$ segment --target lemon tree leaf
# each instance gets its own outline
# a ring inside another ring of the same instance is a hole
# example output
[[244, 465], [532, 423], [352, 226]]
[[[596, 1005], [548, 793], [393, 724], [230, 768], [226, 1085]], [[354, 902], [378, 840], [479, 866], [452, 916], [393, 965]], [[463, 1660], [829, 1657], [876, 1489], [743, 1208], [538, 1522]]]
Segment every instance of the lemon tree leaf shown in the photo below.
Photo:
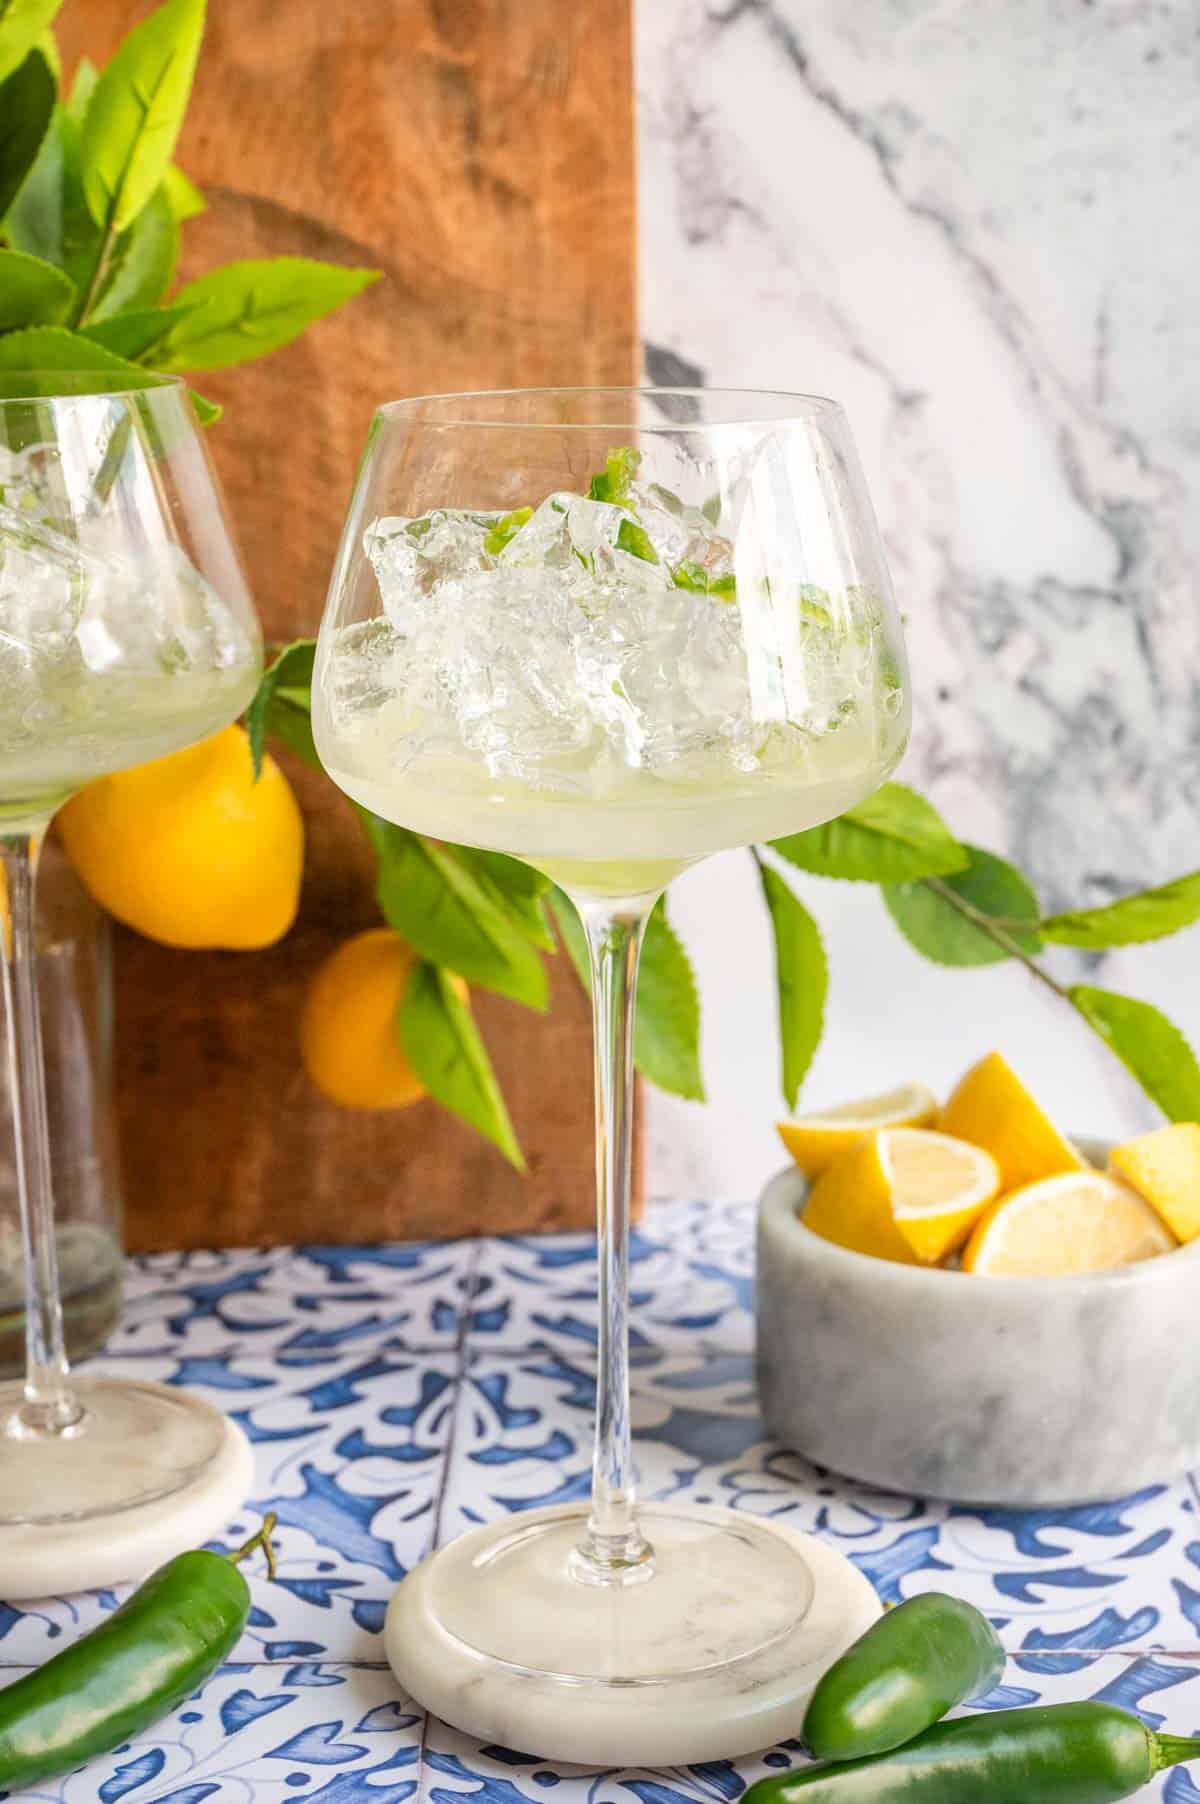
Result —
[[370, 816], [370, 833], [380, 859], [378, 897], [385, 919], [422, 958], [461, 974], [467, 980], [541, 1011], [548, 1005], [548, 979], [538, 951], [487, 894], [470, 869], [445, 846]]
[[101, 320], [96, 320], [80, 329], [82, 336], [126, 358], [136, 361], [148, 356], [170, 328], [187, 309], [172, 307], [138, 309]]
[[1200, 1063], [1184, 1035], [1159, 1009], [1143, 1001], [1089, 986], [1077, 985], [1069, 989], [1070, 1000], [1089, 1025], [1103, 1038], [1148, 1095], [1171, 1121], [1200, 1120]]
[[[173, 279], [180, 246], [179, 226], [160, 187], [129, 227], [115, 238], [100, 288], [89, 310], [89, 321], [102, 320], [124, 311], [152, 307], [164, 296]], [[176, 326], [190, 313], [190, 308], [182, 308]]]
[[548, 926], [542, 906], [542, 899], [549, 887], [549, 879], [521, 861], [497, 852], [455, 845], [445, 848], [470, 869], [483, 891], [522, 933], [535, 945], [548, 952], [556, 951], [556, 941]]
[[38, 44], [59, 10], [62, 0], [0, 0], [0, 81], [25, 62], [28, 55]]
[[1060, 913], [1041, 922], [1043, 938], [1055, 943], [1097, 950], [1150, 941], [1168, 936], [1200, 920], [1200, 872], [1193, 872], [1165, 885], [1141, 892], [1093, 909]]
[[1038, 930], [1039, 907], [1036, 894], [1020, 871], [1003, 859], [974, 846], [964, 845], [968, 863], [963, 871], [936, 880], [883, 886], [883, 900], [893, 920], [915, 949], [931, 961], [950, 966], [979, 966], [1002, 962], [1013, 955], [978, 922], [991, 920], [1019, 950], [1034, 955], [1043, 945]]
[[760, 877], [774, 932], [782, 1067], [782, 1088], [789, 1109], [793, 1109], [822, 1036], [828, 983], [828, 969], [821, 936], [812, 916], [778, 873], [760, 862]]
[[890, 783], [827, 824], [771, 842], [774, 850], [800, 869], [827, 877], [884, 883], [908, 881], [931, 875], [947, 875], [966, 868], [967, 856], [930, 803], [905, 785]]
[[[298, 713], [310, 715], [309, 699], [316, 644], [313, 638], [293, 642], [282, 648], [265, 668], [257, 690], [246, 711], [245, 720], [256, 781], [260, 774], [267, 737], [274, 731], [310, 762], [321, 768], [312, 743], [310, 718], [307, 724], [307, 737], [301, 732], [298, 746], [292, 736], [298, 724], [291, 717]], [[281, 728], [279, 723], [286, 713], [288, 717]]]
[[206, 211], [207, 202], [201, 189], [176, 165], [170, 165], [163, 179], [163, 190], [175, 219], [181, 223]]
[[100, 72], [89, 58], [83, 56], [77, 65], [66, 107], [67, 114], [81, 127]]
[[0, 333], [39, 323], [54, 323], [66, 317], [76, 296], [75, 286], [64, 273], [51, 263], [15, 250], [0, 249]]
[[285, 257], [233, 263], [190, 282], [173, 299], [194, 312], [173, 331], [164, 344], [159, 366], [169, 370], [209, 369], [230, 366], [258, 357], [285, 344], [379, 278], [379, 271], [350, 268], [303, 258]]
[[431, 1097], [492, 1141], [514, 1167], [523, 1172], [525, 1163], [497, 1080], [468, 1004], [456, 991], [446, 973], [425, 960], [413, 967], [398, 1013], [398, 1032], [406, 1057]]
[[[690, 1100], [703, 1100], [705, 1095], [700, 1059], [700, 1008], [698, 991], [688, 955], [666, 917], [665, 904], [659, 901], [649, 920], [640, 963], [633, 1052], [638, 1070], [660, 1088]], [[585, 933], [577, 912], [564, 892], [552, 887], [548, 899], [561, 938], [585, 990], [590, 990], [590, 966]]]
[[660, 899], [648, 921], [640, 960], [634, 1034], [634, 1057], [639, 1070], [659, 1088], [689, 1100], [704, 1101], [705, 1095], [700, 1059], [700, 1001], [693, 971], [685, 948], [667, 919], [664, 903]]
[[80, 156], [80, 130], [78, 122], [63, 107], [57, 107], [36, 159], [5, 219], [5, 234], [11, 247], [55, 264], [72, 279], [80, 293], [88, 292], [96, 272], [103, 238], [92, 219], [83, 196]]
[[0, 336], [0, 369], [50, 371], [59, 370], [108, 371], [128, 374], [131, 387], [156, 386], [157, 378], [144, 369], [78, 333], [56, 326], [35, 326]]
[[6, 214], [35, 162], [54, 115], [56, 92], [54, 76], [43, 54], [35, 49], [0, 82], [0, 220]]
[[158, 188], [170, 164], [190, 93], [204, 25], [204, 0], [168, 0], [130, 31], [96, 81], [83, 121], [82, 156], [84, 195], [93, 220], [104, 231], [121, 231], [133, 221]]

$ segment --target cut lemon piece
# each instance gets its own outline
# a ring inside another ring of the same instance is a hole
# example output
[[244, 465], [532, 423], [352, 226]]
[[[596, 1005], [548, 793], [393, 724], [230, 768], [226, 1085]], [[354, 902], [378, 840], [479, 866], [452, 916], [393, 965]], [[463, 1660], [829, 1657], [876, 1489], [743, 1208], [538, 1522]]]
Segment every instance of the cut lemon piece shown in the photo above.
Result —
[[1096, 1272], [1144, 1260], [1172, 1250], [1178, 1244], [1157, 1213], [1130, 1187], [1100, 1172], [1086, 1171], [1058, 1175], [1029, 1185], [1002, 1198], [979, 1220], [962, 1258], [963, 1271], [998, 1276], [1055, 1276]]
[[937, 1123], [941, 1130], [984, 1148], [994, 1157], [1000, 1170], [1003, 1189], [1007, 1191], [1065, 1172], [1087, 1169], [1085, 1159], [1060, 1131], [998, 1051], [991, 1053], [968, 1071], [951, 1096]]
[[806, 1225], [824, 1238], [849, 1249], [902, 1264], [934, 1264], [964, 1243], [973, 1226], [999, 1189], [999, 1174], [994, 1160], [983, 1149], [938, 1133], [913, 1129], [882, 1130], [857, 1143], [817, 1179], [802, 1215]]
[[777, 1124], [779, 1134], [796, 1163], [807, 1176], [814, 1179], [839, 1156], [875, 1130], [905, 1127], [921, 1128], [930, 1125], [938, 1112], [935, 1096], [926, 1086], [909, 1082], [887, 1092]]
[[1200, 1124], [1178, 1123], [1137, 1138], [1116, 1148], [1110, 1156], [1109, 1171], [1133, 1187], [1156, 1211], [1177, 1239], [1185, 1243], [1200, 1235]]

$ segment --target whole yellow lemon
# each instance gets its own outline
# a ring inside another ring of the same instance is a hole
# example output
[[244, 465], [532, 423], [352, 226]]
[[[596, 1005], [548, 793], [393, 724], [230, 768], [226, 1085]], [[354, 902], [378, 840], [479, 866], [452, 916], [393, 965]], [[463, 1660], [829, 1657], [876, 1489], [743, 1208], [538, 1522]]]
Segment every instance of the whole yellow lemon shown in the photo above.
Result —
[[[397, 1028], [398, 1010], [416, 955], [392, 928], [384, 926], [363, 931], [346, 941], [323, 961], [311, 981], [301, 1017], [300, 1036], [302, 1058], [311, 1081], [326, 1097], [344, 1107], [366, 1110], [398, 1109], [419, 1100], [426, 1092], [403, 1051]], [[465, 998], [466, 985], [455, 977], [454, 985]]]
[[90, 893], [115, 917], [149, 938], [171, 946], [193, 949], [258, 949], [276, 942], [290, 929], [298, 909], [305, 836], [300, 811], [287, 779], [268, 755], [255, 783], [247, 733], [239, 726], [230, 726], [208, 739], [157, 760], [103, 777], [85, 788], [59, 812], [58, 823], [69, 856]]

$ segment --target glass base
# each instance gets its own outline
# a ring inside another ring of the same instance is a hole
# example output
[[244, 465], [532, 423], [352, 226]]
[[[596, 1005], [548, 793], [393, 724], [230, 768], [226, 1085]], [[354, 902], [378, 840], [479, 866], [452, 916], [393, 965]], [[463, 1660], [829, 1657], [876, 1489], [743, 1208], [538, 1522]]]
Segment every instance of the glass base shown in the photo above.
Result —
[[545, 1757], [599, 1765], [670, 1764], [734, 1757], [799, 1732], [805, 1702], [821, 1673], [880, 1613], [870, 1585], [842, 1556], [796, 1531], [725, 1510], [653, 1505], [643, 1508], [638, 1521], [653, 1550], [651, 1562], [598, 1584], [577, 1553], [587, 1531], [586, 1513], [572, 1506], [535, 1511], [475, 1530], [435, 1554], [404, 1581], [389, 1611], [385, 1642], [394, 1672], [412, 1697], [466, 1732]]
[[46, 1526], [107, 1516], [170, 1497], [192, 1484], [210, 1468], [222, 1449], [226, 1420], [203, 1401], [170, 1387], [109, 1378], [73, 1379], [73, 1390], [85, 1411], [79, 1421], [59, 1434], [40, 1432], [28, 1422], [20, 1383], [0, 1384], [0, 1525]]

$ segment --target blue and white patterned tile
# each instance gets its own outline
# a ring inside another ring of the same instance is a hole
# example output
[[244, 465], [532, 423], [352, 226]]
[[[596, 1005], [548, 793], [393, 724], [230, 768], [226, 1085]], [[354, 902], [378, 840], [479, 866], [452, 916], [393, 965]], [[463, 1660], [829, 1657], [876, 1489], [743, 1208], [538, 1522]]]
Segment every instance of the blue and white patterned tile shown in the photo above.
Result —
[[[399, 1580], [430, 1548], [455, 1398], [455, 1360], [445, 1355], [412, 1356], [368, 1349], [290, 1368], [249, 1354], [185, 1362], [172, 1373], [150, 1360], [124, 1362], [121, 1369], [160, 1378], [174, 1375], [236, 1419], [251, 1438], [257, 1466], [252, 1503], [230, 1527], [225, 1544], [234, 1547], [253, 1533], [268, 1508], [277, 1513], [278, 1583], [256, 1587], [255, 1607], [237, 1653], [243, 1659], [382, 1659], [380, 1632], [387, 1603]], [[121, 1601], [125, 1587], [26, 1606], [23, 1612], [0, 1610], [0, 1663], [45, 1658], [61, 1637], [90, 1628]]]
[[[655, 1204], [631, 1235], [631, 1352], [635, 1363], [658, 1348], [748, 1352], [753, 1344], [753, 1211], [743, 1205], [715, 1208], [703, 1204], [674, 1202]], [[518, 1353], [545, 1346], [575, 1357], [594, 1357], [597, 1328], [595, 1241], [589, 1235], [494, 1238], [483, 1241], [471, 1309], [471, 1346]]]
[[[744, 1760], [662, 1770], [619, 1769], [603, 1772], [548, 1763], [518, 1752], [483, 1745], [431, 1718], [425, 1743], [426, 1793], [432, 1804], [542, 1804], [551, 1792], [556, 1804], [698, 1804], [730, 1804], [757, 1778], [804, 1763], [795, 1741]], [[1185, 1736], [1200, 1731], [1200, 1665], [1164, 1659], [1084, 1655], [1034, 1663], [1011, 1659], [1002, 1682], [986, 1702], [989, 1709], [1095, 1698], [1140, 1712], [1153, 1727]], [[1182, 1767], [1154, 1781], [1136, 1797], [1166, 1804], [1200, 1804], [1200, 1767], [1197, 1763], [1194, 1780]]]
[[419, 1791], [422, 1713], [400, 1693], [390, 1672], [352, 1666], [298, 1662], [288, 1665], [225, 1665], [173, 1715], [115, 1751], [70, 1774], [3, 1797], [54, 1804], [203, 1804], [212, 1797], [220, 1804], [404, 1804]]
[[456, 1345], [477, 1252], [477, 1242], [385, 1243], [378, 1246], [302, 1247], [152, 1255], [129, 1263], [124, 1319], [108, 1350], [176, 1355], [182, 1343], [192, 1355], [225, 1350], [231, 1345], [275, 1351], [289, 1364], [311, 1353], [374, 1343], [409, 1351], [450, 1351]]

